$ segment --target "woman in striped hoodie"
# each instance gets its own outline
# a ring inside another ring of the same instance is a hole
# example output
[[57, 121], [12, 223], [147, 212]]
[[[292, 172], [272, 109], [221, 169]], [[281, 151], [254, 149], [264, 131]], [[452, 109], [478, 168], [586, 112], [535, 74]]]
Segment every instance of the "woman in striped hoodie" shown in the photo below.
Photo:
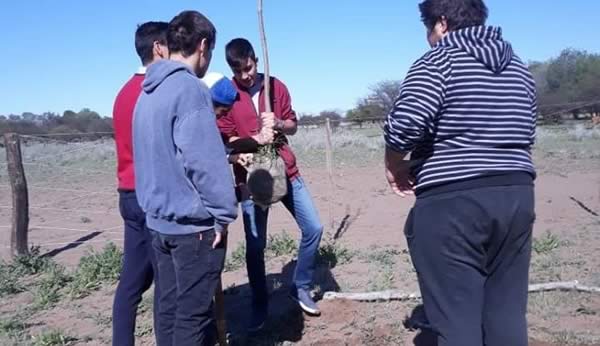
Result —
[[[536, 126], [536, 91], [534, 81], [526, 66], [502, 37], [501, 28], [485, 26], [488, 12], [483, 0], [425, 0], [420, 5], [421, 17], [427, 29], [427, 37], [432, 49], [414, 63], [404, 82], [394, 108], [388, 116], [385, 128], [386, 152], [386, 176], [393, 190], [400, 196], [416, 193], [417, 199], [406, 221], [405, 234], [418, 277], [429, 326], [438, 335], [439, 346], [523, 346], [528, 344], [526, 316], [528, 275], [531, 252], [531, 234], [534, 221], [534, 187], [535, 171], [531, 156]], [[410, 152], [410, 160], [404, 159]]]

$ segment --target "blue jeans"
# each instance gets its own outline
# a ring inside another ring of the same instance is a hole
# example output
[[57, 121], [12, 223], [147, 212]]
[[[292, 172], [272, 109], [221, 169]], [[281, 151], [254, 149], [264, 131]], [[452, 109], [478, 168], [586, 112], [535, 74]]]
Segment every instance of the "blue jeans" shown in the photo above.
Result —
[[[318, 213], [303, 179], [299, 177], [292, 181], [288, 181], [288, 195], [281, 201], [295, 219], [301, 231], [301, 239], [298, 254], [298, 258], [294, 276], [294, 283], [298, 288], [309, 289], [312, 283], [316, 265], [316, 258], [324, 226], [320, 222]], [[250, 200], [242, 201], [242, 208], [246, 242], [246, 258], [249, 281], [253, 295], [253, 303], [257, 305], [267, 304], [268, 300], [264, 256], [264, 252], [267, 241], [267, 232], [268, 210], [264, 211]]]
[[[134, 336], [138, 306], [142, 299], [142, 294], [150, 288], [156, 276], [156, 263], [152, 247], [152, 238], [150, 232], [145, 223], [145, 214], [141, 209], [138, 203], [135, 192], [125, 191], [119, 191], [119, 206], [121, 215], [124, 221], [124, 253], [123, 264], [113, 303], [113, 345], [125, 346], [134, 345]], [[159, 289], [155, 284], [154, 295], [154, 316], [157, 316]]]
[[212, 346], [216, 343], [217, 334], [213, 311], [213, 298], [223, 269], [225, 257], [225, 249], [223, 242], [213, 250], [212, 245], [215, 239], [215, 230], [209, 230], [204, 232], [185, 235], [168, 235], [152, 232], [154, 250], [156, 254], [159, 277], [158, 283], [161, 291], [158, 320], [157, 346]]

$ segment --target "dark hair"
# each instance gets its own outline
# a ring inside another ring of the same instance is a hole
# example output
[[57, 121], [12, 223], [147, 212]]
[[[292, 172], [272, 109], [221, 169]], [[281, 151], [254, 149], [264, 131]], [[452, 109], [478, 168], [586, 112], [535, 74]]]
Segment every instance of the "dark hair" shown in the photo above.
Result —
[[484, 25], [488, 16], [488, 9], [482, 0], [424, 0], [419, 6], [422, 21], [428, 30], [432, 30], [435, 26], [438, 20], [444, 17], [447, 22], [449, 31], [453, 31], [468, 27]]
[[232, 108], [232, 105], [227, 105], [222, 103], [216, 102], [218, 101], [213, 101], [213, 107], [215, 108], [219, 107], [224, 108]]
[[255, 61], [257, 61], [254, 49], [249, 41], [243, 38], [236, 38], [229, 42], [226, 46], [226, 59], [228, 64], [233, 70], [240, 69], [241, 67], [246, 65], [249, 58]]
[[154, 43], [158, 42], [163, 45], [167, 44], [166, 34], [168, 26], [168, 23], [164, 22], [146, 22], [146, 23], [139, 25], [135, 34], [135, 45], [136, 51], [141, 60], [142, 64], [146, 65], [152, 62], [153, 58], [153, 51]]
[[184, 11], [173, 18], [169, 24], [167, 35], [168, 48], [171, 53], [181, 53], [185, 58], [194, 54], [202, 40], [206, 39], [208, 45], [211, 46], [216, 42], [216, 30], [213, 24], [203, 15], [196, 11]]

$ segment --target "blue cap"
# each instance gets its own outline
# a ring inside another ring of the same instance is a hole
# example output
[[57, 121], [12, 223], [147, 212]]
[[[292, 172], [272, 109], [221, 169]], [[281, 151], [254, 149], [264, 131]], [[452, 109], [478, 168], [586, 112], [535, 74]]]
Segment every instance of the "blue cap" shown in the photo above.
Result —
[[214, 103], [218, 103], [227, 106], [232, 106], [237, 99], [238, 93], [232, 81], [223, 75], [219, 73], [212, 72], [207, 74], [202, 79], [206, 85], [210, 88], [212, 99]]

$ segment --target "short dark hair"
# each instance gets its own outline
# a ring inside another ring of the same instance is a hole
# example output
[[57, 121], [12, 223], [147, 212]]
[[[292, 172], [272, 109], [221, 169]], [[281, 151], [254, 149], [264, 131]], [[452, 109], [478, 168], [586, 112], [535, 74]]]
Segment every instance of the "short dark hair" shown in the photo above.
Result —
[[196, 11], [184, 11], [173, 18], [169, 24], [167, 35], [167, 42], [170, 53], [181, 53], [184, 57], [188, 57], [194, 54], [202, 40], [206, 39], [208, 45], [213, 46], [216, 40], [216, 29], [210, 20], [200, 13]]
[[236, 38], [229, 42], [226, 46], [226, 59], [228, 64], [231, 68], [235, 70], [240, 68], [246, 65], [248, 58], [257, 61], [254, 49], [251, 44], [247, 39], [241, 38]]
[[488, 10], [483, 0], [424, 0], [419, 6], [422, 21], [427, 28], [431, 31], [442, 17], [446, 19], [450, 32], [468, 27], [485, 25], [488, 15]]
[[224, 108], [228, 108], [226, 109], [232, 108], [232, 105], [227, 105], [222, 103], [216, 102], [218, 101], [213, 101], [213, 107], [215, 108], [219, 107]]
[[135, 35], [135, 45], [136, 51], [143, 65], [146, 65], [152, 62], [153, 58], [153, 50], [154, 42], [158, 42], [163, 45], [167, 45], [167, 39], [166, 35], [168, 26], [168, 23], [164, 22], [147, 22], [138, 26]]

